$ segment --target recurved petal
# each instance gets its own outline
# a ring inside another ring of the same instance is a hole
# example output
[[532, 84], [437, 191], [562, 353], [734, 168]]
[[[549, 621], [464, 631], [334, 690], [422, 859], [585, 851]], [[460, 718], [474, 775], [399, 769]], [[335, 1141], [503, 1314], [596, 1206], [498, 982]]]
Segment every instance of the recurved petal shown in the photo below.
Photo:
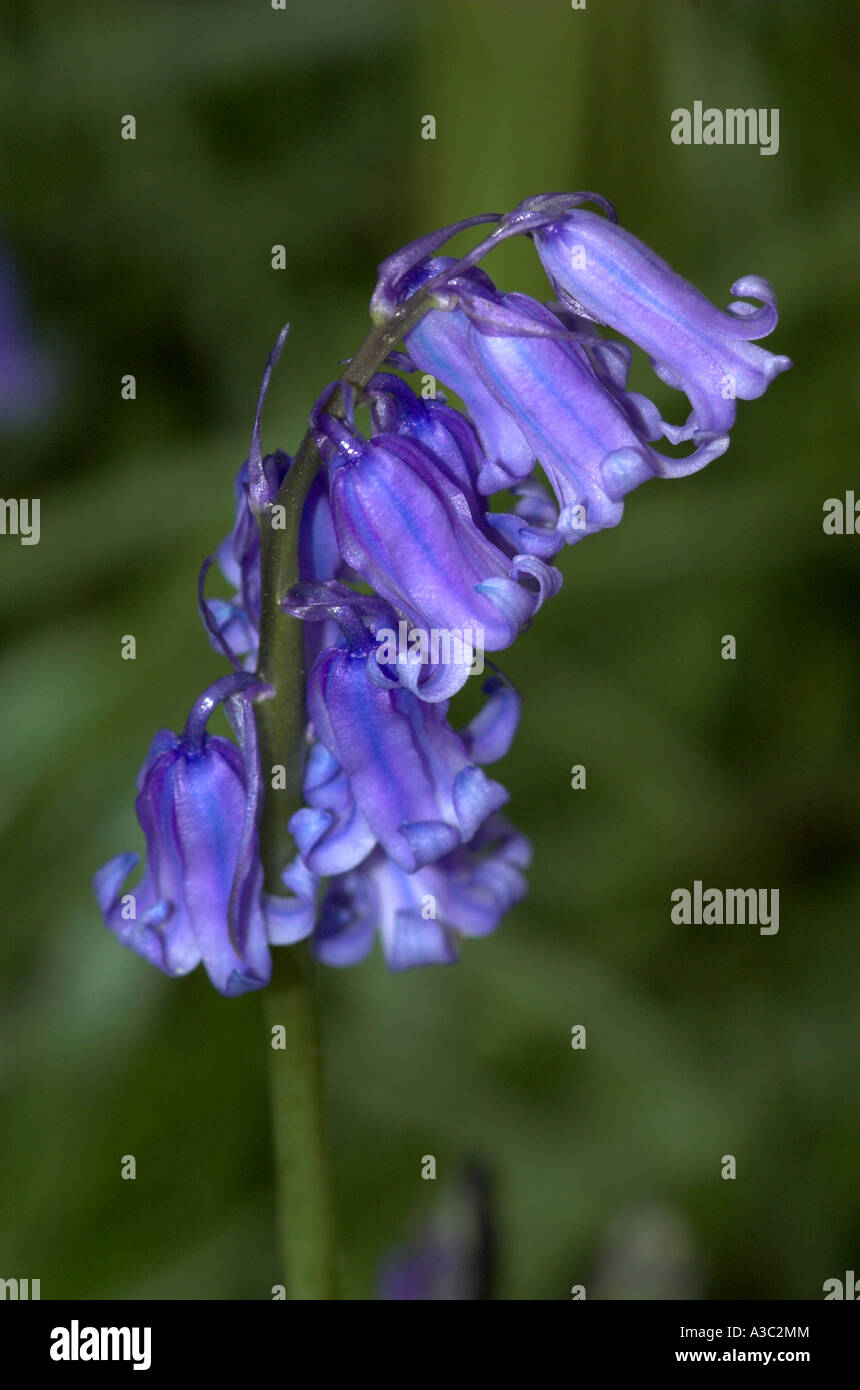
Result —
[[313, 874], [326, 877], [345, 873], [363, 861], [376, 845], [376, 838], [356, 800], [344, 770], [322, 742], [317, 741], [311, 748], [305, 775], [304, 795], [308, 804], [293, 815], [289, 825], [303, 862]]
[[376, 838], [359, 807], [352, 798], [340, 814], [334, 811], [305, 807], [296, 812], [290, 820], [290, 831], [306, 865], [316, 874], [326, 877], [343, 873], [359, 864], [375, 846]]
[[378, 917], [377, 895], [372, 880], [362, 872], [355, 872], [334, 880], [329, 887], [322, 904], [313, 939], [314, 954], [326, 964], [338, 967], [350, 966], [358, 963], [368, 955], [373, 945]]
[[199, 964], [200, 954], [186, 920], [182, 903], [174, 904], [158, 895], [149, 872], [135, 889], [127, 888], [126, 880], [140, 861], [136, 853], [126, 853], [115, 857], [100, 869], [93, 878], [93, 888], [107, 926], [121, 943], [159, 969], [172, 976], [183, 975]]
[[550, 527], [534, 526], [515, 514], [501, 513], [487, 513], [487, 521], [499, 534], [513, 551], [529, 554], [545, 560], [553, 557], [564, 546], [564, 538], [557, 529], [557, 522]]
[[454, 964], [459, 958], [454, 933], [440, 921], [423, 917], [420, 911], [399, 908], [395, 913], [389, 931], [383, 938], [386, 962], [390, 971], [397, 972], [438, 964]]
[[521, 697], [514, 687], [502, 676], [492, 676], [485, 683], [483, 689], [487, 697], [481, 710], [460, 733], [467, 754], [473, 763], [483, 765], [502, 759], [509, 751], [518, 726], [521, 710]]
[[313, 932], [316, 914], [317, 877], [303, 864], [300, 858], [296, 858], [284, 871], [282, 876], [285, 886], [291, 890], [290, 895], [262, 893], [262, 901], [268, 941], [273, 945], [290, 945], [306, 938]]

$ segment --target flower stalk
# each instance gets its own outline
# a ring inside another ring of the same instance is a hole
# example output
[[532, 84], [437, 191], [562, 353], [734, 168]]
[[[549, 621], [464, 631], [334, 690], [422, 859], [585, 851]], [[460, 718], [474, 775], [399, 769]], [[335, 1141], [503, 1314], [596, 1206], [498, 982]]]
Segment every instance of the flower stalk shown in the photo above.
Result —
[[274, 1029], [283, 1028], [283, 1048], [272, 1045], [269, 1069], [278, 1240], [287, 1297], [291, 1300], [334, 1300], [337, 1296], [333, 1209], [325, 1119], [317, 992], [314, 980], [314, 968], [306, 941], [276, 953], [271, 983], [263, 995], [272, 1042]]

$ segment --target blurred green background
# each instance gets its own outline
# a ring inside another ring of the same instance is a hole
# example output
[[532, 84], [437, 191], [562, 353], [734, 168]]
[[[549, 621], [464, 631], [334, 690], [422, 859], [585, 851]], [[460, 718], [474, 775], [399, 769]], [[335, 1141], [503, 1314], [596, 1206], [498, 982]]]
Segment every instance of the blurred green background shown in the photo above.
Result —
[[[277, 1279], [266, 1088], [267, 1036], [259, 996], [224, 1002], [201, 974], [171, 983], [115, 943], [102, 926], [88, 879], [105, 858], [141, 843], [133, 812], [133, 781], [155, 728], [180, 724], [194, 695], [222, 670], [194, 611], [197, 565], [232, 522], [232, 477], [245, 454], [262, 365], [283, 321], [294, 327], [267, 403], [264, 444], [294, 449], [309, 405], [363, 335], [376, 263], [400, 244], [440, 224], [545, 190], [596, 189], [615, 200], [620, 219], [721, 305], [740, 274], [763, 273], [775, 283], [783, 321], [768, 345], [797, 363], [758, 403], [741, 403], [729, 453], [700, 476], [632, 494], [622, 526], [566, 551], [564, 589], [502, 663], [527, 695], [516, 748], [496, 773], [512, 790], [511, 813], [536, 846], [530, 896], [491, 939], [466, 945], [460, 966], [392, 978], [379, 961], [321, 975], [344, 1294], [370, 1297], [380, 1257], [427, 1215], [459, 1162], [476, 1157], [491, 1168], [499, 1201], [499, 1297], [565, 1299], [577, 1282], [593, 1297], [813, 1298], [860, 1259], [857, 904], [858, 860], [856, 537], [822, 534], [822, 502], [857, 484], [855, 407], [858, 361], [856, 87], [849, 71], [856, 8], [847, 0], [590, 0], [582, 12], [562, 0], [350, 1], [115, 3], [5, 3], [0, 16], [0, 228], [29, 286], [34, 336], [58, 361], [64, 382], [56, 407], [32, 428], [1, 437], [3, 495], [42, 498], [41, 544], [0, 543], [2, 918], [0, 937], [0, 1276], [41, 1278], [42, 1297], [266, 1298]], [[669, 113], [698, 99], [706, 105], [780, 108], [780, 151], [672, 145]], [[672, 925], [669, 893], [693, 884], [780, 888], [781, 931]], [[528, 243], [506, 246], [486, 266], [505, 288], [547, 293]], [[421, 1181], [423, 1154], [437, 1156], [438, 1182]], [[136, 374], [137, 401], [120, 400], [122, 374]], [[570, 790], [573, 763], [587, 766], [587, 791]], [[120, 637], [136, 635], [137, 661], [120, 660]], [[587, 1051], [570, 1049], [572, 1025], [587, 1026]], [[136, 1155], [137, 1180], [120, 1180], [122, 1155]], [[120, 139], [121, 116], [136, 116], [137, 141]], [[720, 659], [724, 633], [736, 635], [737, 661]], [[422, 115], [436, 115], [436, 141], [420, 139]], [[272, 244], [286, 246], [286, 271], [271, 270]], [[737, 1180], [720, 1178], [725, 1153], [737, 1157]]]

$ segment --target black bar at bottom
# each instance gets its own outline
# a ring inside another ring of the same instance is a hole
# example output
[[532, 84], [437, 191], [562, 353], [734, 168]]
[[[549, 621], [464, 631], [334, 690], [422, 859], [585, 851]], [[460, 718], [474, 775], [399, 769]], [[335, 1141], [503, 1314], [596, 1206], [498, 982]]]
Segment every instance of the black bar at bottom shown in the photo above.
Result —
[[804, 1366], [821, 1373], [854, 1363], [859, 1310], [838, 1301], [744, 1302], [580, 1302], [514, 1305], [497, 1325], [491, 1312], [449, 1325], [453, 1334], [464, 1333], [467, 1340], [451, 1344], [435, 1313], [410, 1323], [408, 1315], [382, 1303], [315, 1305], [284, 1302], [7, 1301], [0, 1304], [0, 1331], [6, 1364], [13, 1354], [21, 1370], [61, 1376], [135, 1373], [157, 1377], [167, 1370], [249, 1374], [268, 1366], [287, 1377], [300, 1373], [303, 1379], [315, 1364], [329, 1376], [340, 1360], [355, 1375], [381, 1360], [392, 1368], [390, 1337], [396, 1337], [399, 1372], [426, 1380], [436, 1364], [447, 1375], [462, 1357], [461, 1371], [479, 1361], [483, 1379], [492, 1363], [519, 1354], [532, 1362], [535, 1379], [548, 1369], [548, 1357], [562, 1355], [569, 1370], [662, 1369], [706, 1365]]

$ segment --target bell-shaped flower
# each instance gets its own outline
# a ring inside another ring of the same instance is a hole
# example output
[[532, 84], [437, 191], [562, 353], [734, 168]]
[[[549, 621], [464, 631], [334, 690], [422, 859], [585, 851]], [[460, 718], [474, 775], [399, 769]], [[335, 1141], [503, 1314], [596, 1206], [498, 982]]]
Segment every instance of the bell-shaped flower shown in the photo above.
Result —
[[372, 434], [397, 434], [414, 442], [432, 456], [452, 484], [462, 492], [469, 502], [473, 518], [479, 527], [483, 524], [485, 505], [477, 490], [477, 478], [482, 459], [481, 447], [473, 428], [463, 415], [440, 400], [419, 398], [406, 382], [390, 373], [382, 371], [373, 377], [364, 393], [365, 398], [371, 402]]
[[[124, 892], [125, 881], [140, 859], [134, 852], [117, 856], [94, 875], [94, 889], [107, 924], [120, 941], [172, 977], [184, 975], [202, 962], [215, 988], [229, 997], [266, 985], [271, 973], [266, 917], [269, 898], [263, 893], [257, 822], [261, 787], [252, 696], [268, 692], [253, 675], [235, 674], [217, 680], [195, 703], [181, 736], [164, 729], [156, 735], [139, 777], [136, 811], [147, 842], [147, 864], [139, 885]], [[271, 903], [280, 939], [306, 937], [313, 925], [312, 905], [287, 899]], [[220, 703], [224, 702], [240, 743], [207, 732], [207, 721]], [[284, 924], [292, 913], [289, 932]]]
[[323, 902], [313, 940], [314, 953], [328, 965], [350, 966], [367, 957], [378, 931], [386, 963], [392, 971], [457, 961], [457, 936], [478, 937], [493, 932], [504, 914], [527, 893], [524, 872], [531, 858], [529, 842], [497, 814], [484, 823], [471, 842], [411, 874], [405, 871], [378, 849], [357, 868], [332, 881]]
[[476, 522], [468, 498], [431, 453], [403, 434], [380, 434], [367, 442], [343, 422], [324, 415], [318, 421], [320, 438], [324, 444], [331, 510], [341, 555], [348, 565], [399, 612], [420, 627], [431, 631], [480, 632], [483, 649], [494, 652], [510, 645], [546, 597], [558, 591], [562, 576], [536, 557], [507, 555]]
[[693, 411], [685, 427], [666, 426], [663, 431], [674, 443], [704, 435], [721, 436], [734, 424], [737, 400], [761, 397], [774, 377], [792, 365], [788, 358], [759, 348], [754, 341], [770, 334], [778, 320], [771, 284], [759, 276], [744, 276], [733, 284], [731, 293], [760, 300], [759, 307], [739, 299], [720, 311], [639, 239], [610, 219], [581, 209], [559, 210], [556, 215], [547, 210], [545, 223], [532, 232], [544, 268], [562, 302], [625, 335], [647, 352], [658, 375], [669, 385], [686, 393]]
[[[436, 378], [461, 397], [480, 441], [483, 457], [477, 488], [485, 494], [493, 493], [528, 475], [535, 465], [535, 454], [511, 413], [486, 386], [476, 371], [470, 348], [469, 320], [462, 308], [455, 307], [452, 300], [452, 308], [431, 309], [405, 334], [404, 341], [413, 367]], [[457, 264], [453, 258], [434, 258], [412, 272], [404, 284], [404, 295], [408, 297], [426, 280]], [[474, 267], [458, 283], [469, 283], [491, 295], [495, 289], [492, 280], [482, 271]]]
[[[584, 336], [526, 294], [501, 294], [483, 272], [473, 269], [450, 280], [447, 293], [453, 307], [431, 311], [405, 338], [411, 359], [425, 368], [430, 360], [416, 353], [412, 337], [430, 320], [433, 344], [455, 339], [462, 349], [461, 370], [472, 374], [508, 414], [526, 448], [509, 438], [488, 451], [478, 474], [478, 489], [486, 494], [527, 481], [537, 458], [556, 492], [560, 511], [555, 528], [523, 526], [516, 515], [491, 515], [487, 519], [509, 543], [520, 541], [523, 552], [547, 560], [563, 542], [571, 543], [621, 520], [624, 495], [647, 479], [695, 471], [725, 450], [727, 438], [698, 435], [694, 454], [681, 461], [658, 455], [648, 444], [661, 433], [662, 421], [651, 403], [628, 393], [616, 393], [587, 355]], [[472, 411], [467, 389], [459, 379], [452, 382]], [[415, 268], [408, 286], [431, 268]]]
[[[680, 461], [659, 455], [636, 428], [631, 415], [597, 375], [582, 345], [572, 338], [558, 336], [494, 335], [474, 326], [469, 330], [473, 356], [488, 388], [515, 413], [522, 432], [527, 437], [556, 494], [560, 509], [558, 529], [568, 544], [621, 520], [624, 495], [641, 483], [657, 476], [674, 476]], [[506, 306], [562, 335], [564, 327], [552, 312], [524, 295], [504, 295]], [[682, 461], [681, 470], [687, 472], [702, 467], [727, 449], [728, 438], [701, 438], [693, 455]]]
[[469, 503], [473, 519], [479, 530], [504, 548], [512, 557], [522, 553], [549, 560], [565, 543], [557, 530], [558, 510], [553, 506], [541, 484], [534, 477], [515, 484], [510, 489], [518, 498], [513, 514], [487, 512], [487, 501], [478, 489], [478, 479], [485, 462], [480, 443], [470, 422], [459, 412], [438, 399], [421, 400], [402, 379], [389, 373], [379, 373], [371, 381], [364, 396], [372, 401], [373, 434], [396, 433], [412, 439], [432, 455], [452, 483], [461, 490]]
[[[340, 594], [340, 611], [333, 613], [344, 629], [347, 645], [323, 651], [310, 673], [307, 695], [308, 711], [315, 734], [325, 750], [312, 753], [306, 778], [306, 806], [292, 817], [290, 827], [306, 865], [315, 873], [341, 872], [358, 864], [376, 843], [409, 874], [473, 838], [482, 822], [509, 799], [504, 787], [488, 779], [477, 764], [503, 755], [512, 739], [519, 712], [519, 699], [511, 687], [499, 679], [487, 683], [488, 703], [467, 728], [458, 734], [446, 720], [448, 701], [427, 702], [408, 689], [380, 678], [376, 639], [361, 619], [362, 606], [379, 602], [356, 594], [352, 606]], [[285, 602], [288, 611], [308, 614], [300, 593]]]

